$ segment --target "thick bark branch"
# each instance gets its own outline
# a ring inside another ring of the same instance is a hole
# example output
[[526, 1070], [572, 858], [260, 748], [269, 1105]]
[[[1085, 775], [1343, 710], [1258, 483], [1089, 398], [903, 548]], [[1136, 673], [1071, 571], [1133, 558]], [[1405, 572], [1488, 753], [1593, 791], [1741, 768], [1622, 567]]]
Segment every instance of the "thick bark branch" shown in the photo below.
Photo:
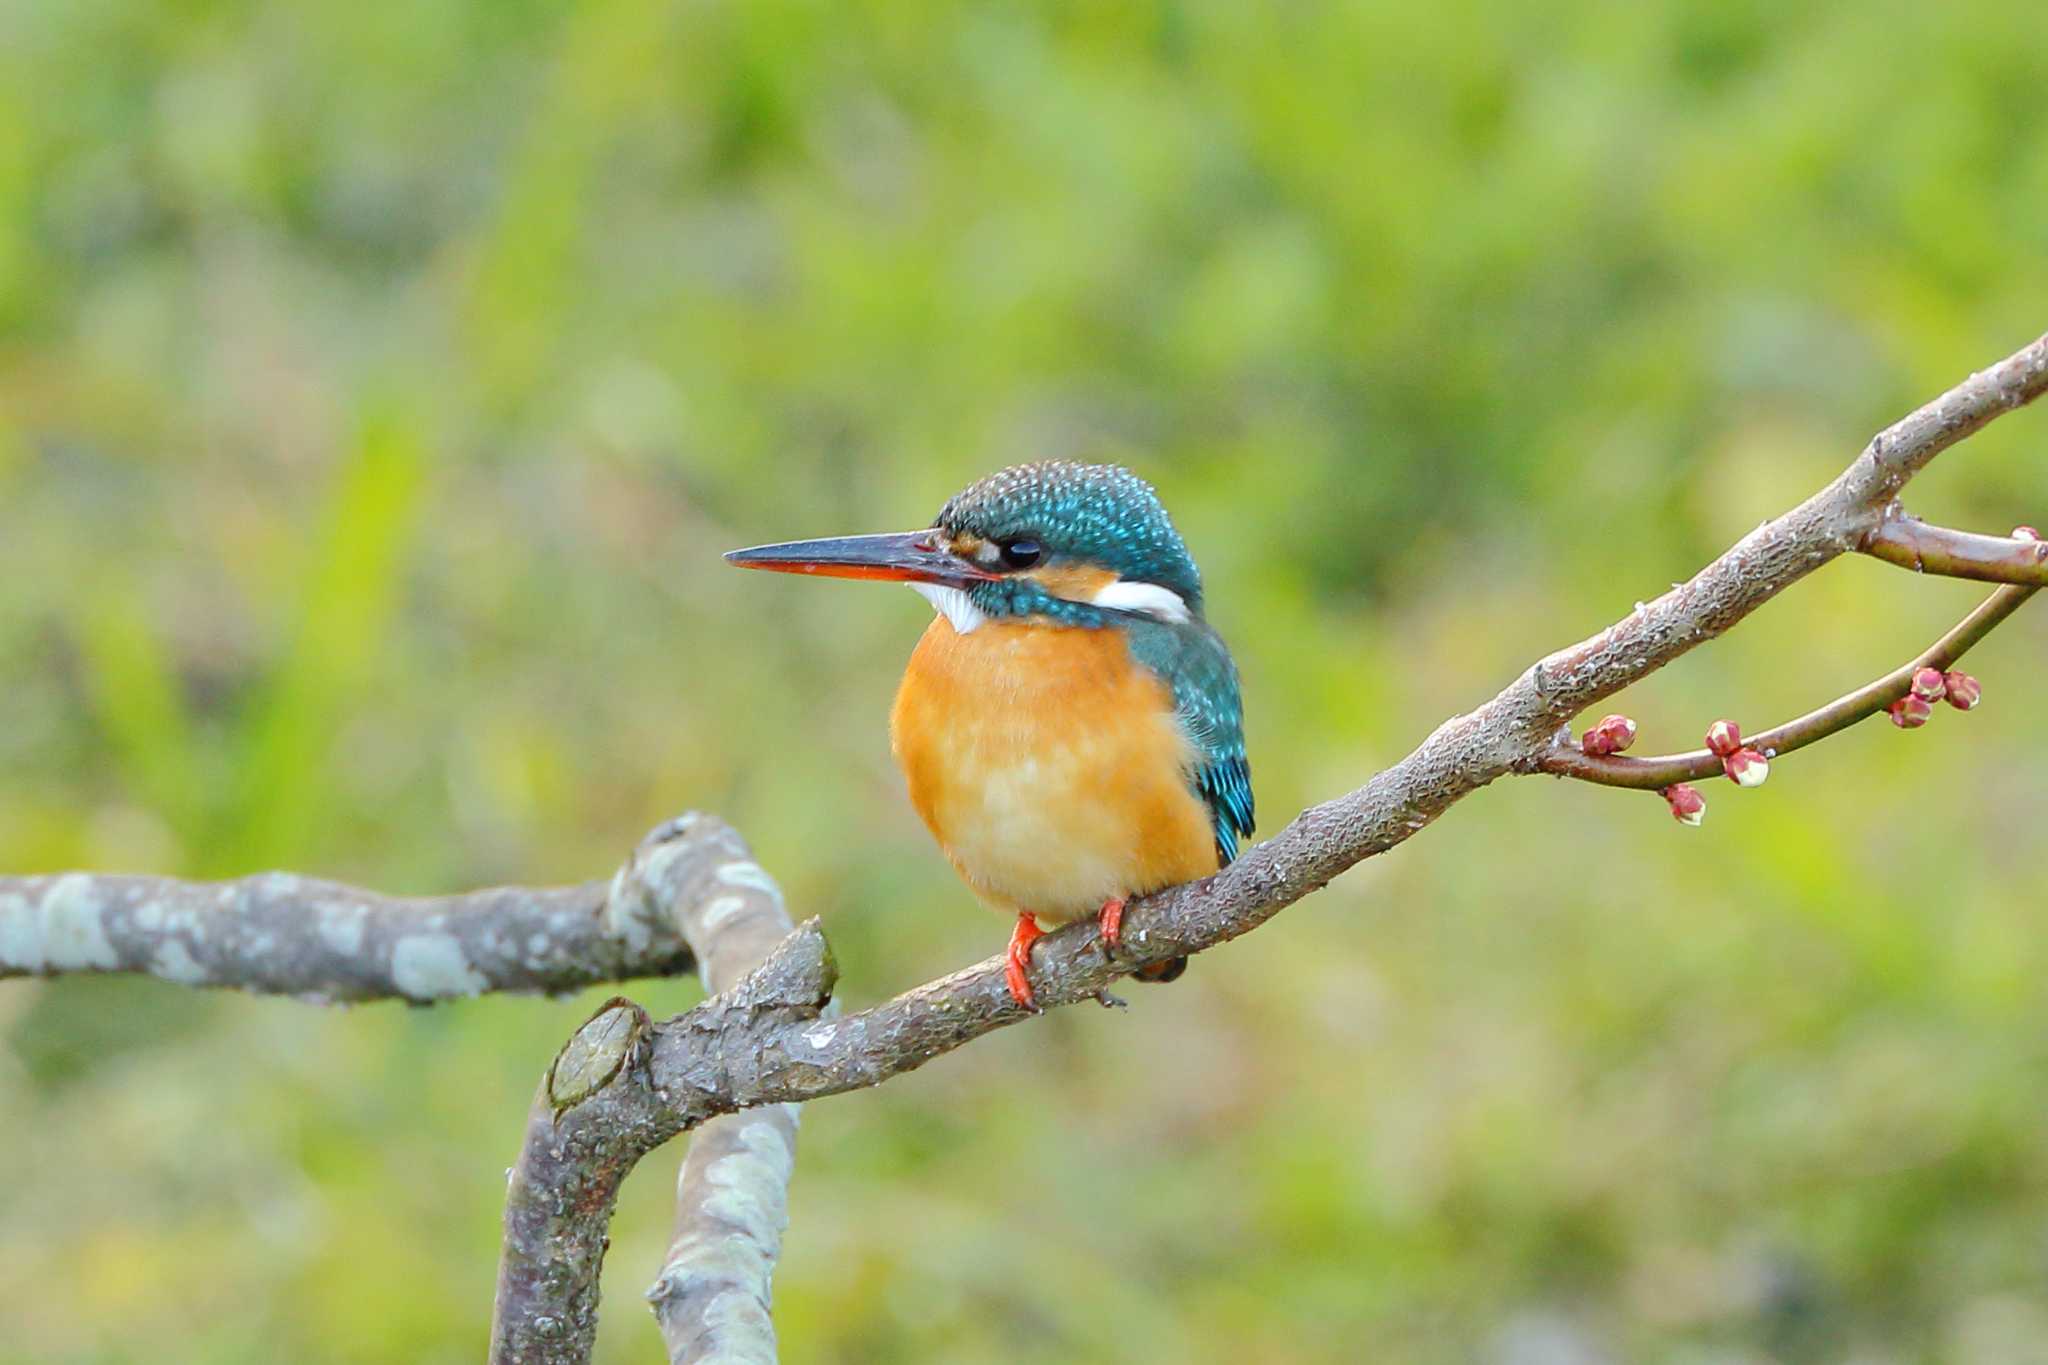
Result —
[[[1884, 710], [1909, 692], [1915, 674], [1928, 667], [1944, 672], [2037, 592], [2038, 588], [2009, 586], [1992, 594], [1961, 622], [1913, 660], [1857, 690], [1783, 725], [1747, 737], [1743, 743], [1770, 758], [1804, 748]], [[1723, 758], [1705, 749], [1655, 757], [1585, 754], [1565, 736], [1551, 746], [1542, 759], [1543, 771], [1601, 785], [1657, 791], [1673, 784], [1719, 776], [1723, 770]]]
[[[798, 1106], [786, 1103], [710, 1119], [694, 1132], [678, 1176], [674, 1230], [665, 1259], [647, 1294], [673, 1365], [715, 1361], [723, 1365], [774, 1365], [778, 1355], [771, 1315], [773, 1273], [787, 1221], [787, 1186], [792, 1173], [799, 1116]], [[743, 842], [720, 826], [736, 856], [717, 872], [724, 894], [690, 900], [675, 909], [682, 933], [697, 951], [706, 988], [714, 994], [734, 990], [793, 930], [778, 887], [749, 858]]]
[[[643, 1155], [690, 1127], [740, 1108], [720, 1094], [720, 1076], [729, 1048], [747, 1047], [753, 1035], [784, 1022], [803, 1024], [816, 1019], [836, 981], [832, 959], [814, 920], [789, 935], [765, 962], [733, 989], [666, 1023], [654, 1023], [631, 1001], [611, 1000], [571, 1038], [544, 1079], [530, 1112], [521, 1154], [508, 1182], [503, 1248], [492, 1329], [491, 1361], [559, 1365], [587, 1361], [596, 1333], [599, 1277], [611, 1213], [622, 1180]], [[688, 1051], [702, 1067], [677, 1066], [672, 1054]]]
[[[650, 1040], [658, 1028], [632, 1002], [613, 999], [577, 1032], [550, 1069], [531, 1110], [523, 1149], [510, 1178], [492, 1344], [496, 1361], [582, 1361], [594, 1340], [600, 1273], [619, 1184], [642, 1156], [681, 1130], [647, 1071]], [[779, 1251], [796, 1131], [794, 1104], [711, 1120], [697, 1131], [679, 1179], [676, 1233], [650, 1297], [673, 1361], [774, 1362], [776, 1345], [769, 1313], [772, 1270]], [[734, 831], [717, 819], [692, 814], [655, 829], [616, 878], [609, 904], [638, 922], [669, 924], [697, 947], [707, 987], [719, 993], [695, 1014], [780, 1008], [794, 1000], [813, 1018], [829, 994], [833, 969], [820, 934], [794, 935], [780, 892]], [[801, 965], [749, 979], [780, 945]]]
[[53, 876], [0, 877], [0, 976], [135, 972], [184, 985], [232, 988], [326, 1002], [396, 999], [424, 1002], [496, 991], [566, 992], [595, 983], [674, 974], [692, 966], [692, 953], [675, 929], [617, 907], [618, 883], [556, 888], [497, 888], [444, 897], [396, 898], [305, 876], [271, 872], [214, 884], [156, 877], [71, 873]]

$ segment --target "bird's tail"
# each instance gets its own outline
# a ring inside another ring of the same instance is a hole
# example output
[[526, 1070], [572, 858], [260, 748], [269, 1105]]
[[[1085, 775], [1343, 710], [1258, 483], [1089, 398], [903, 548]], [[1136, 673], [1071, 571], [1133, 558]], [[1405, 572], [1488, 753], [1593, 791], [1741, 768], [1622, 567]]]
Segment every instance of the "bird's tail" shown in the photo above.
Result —
[[1165, 984], [1177, 980], [1186, 970], [1188, 959], [1184, 957], [1177, 957], [1166, 961], [1138, 968], [1132, 975], [1134, 979], [1152, 984]]

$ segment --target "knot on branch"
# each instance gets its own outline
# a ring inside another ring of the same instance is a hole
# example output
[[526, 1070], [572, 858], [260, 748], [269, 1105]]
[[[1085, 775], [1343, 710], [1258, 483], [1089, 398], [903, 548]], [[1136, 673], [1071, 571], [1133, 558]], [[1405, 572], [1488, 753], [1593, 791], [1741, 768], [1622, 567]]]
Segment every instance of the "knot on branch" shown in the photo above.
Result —
[[548, 1071], [545, 1089], [556, 1118], [598, 1093], [642, 1054], [651, 1022], [642, 1007], [620, 996], [607, 1001], [565, 1044]]

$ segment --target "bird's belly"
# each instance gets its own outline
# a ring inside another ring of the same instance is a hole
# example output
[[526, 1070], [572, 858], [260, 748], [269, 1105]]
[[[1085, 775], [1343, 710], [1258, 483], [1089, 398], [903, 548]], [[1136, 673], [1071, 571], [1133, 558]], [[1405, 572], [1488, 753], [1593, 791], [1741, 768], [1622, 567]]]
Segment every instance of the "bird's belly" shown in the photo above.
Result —
[[963, 637], [942, 618], [934, 622], [912, 659], [892, 717], [892, 735], [914, 804], [965, 880], [991, 905], [1056, 921], [1092, 914], [1109, 898], [1138, 895], [1213, 872], [1218, 864], [1210, 813], [1186, 781], [1192, 755], [1163, 683], [1131, 660], [1120, 633], [992, 621]]

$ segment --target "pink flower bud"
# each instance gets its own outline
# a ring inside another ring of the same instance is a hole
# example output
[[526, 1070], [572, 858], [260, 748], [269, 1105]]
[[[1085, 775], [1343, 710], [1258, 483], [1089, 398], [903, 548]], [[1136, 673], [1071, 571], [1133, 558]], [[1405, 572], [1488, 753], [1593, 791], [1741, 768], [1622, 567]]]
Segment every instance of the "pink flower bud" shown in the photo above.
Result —
[[1974, 676], [1953, 670], [1945, 675], [1945, 696], [1950, 705], [1959, 710], [1966, 711], [1974, 709], [1981, 700], [1981, 685]]
[[1931, 717], [1933, 710], [1931, 703], [1918, 695], [1910, 693], [1890, 705], [1888, 712], [1894, 724], [1902, 729], [1913, 729], [1925, 725]]
[[1702, 823], [1706, 807], [1704, 799], [1695, 787], [1685, 783], [1680, 783], [1663, 789], [1662, 794], [1669, 804], [1674, 818], [1683, 824], [1696, 827]]
[[1716, 755], [1727, 758], [1741, 748], [1741, 733], [1738, 725], [1733, 721], [1722, 719], [1714, 722], [1706, 732], [1706, 747]]
[[2041, 533], [2034, 527], [2030, 525], [2022, 525], [2015, 528], [2012, 533], [2012, 538], [2021, 540], [2038, 541], [2042, 539]]
[[1637, 733], [1637, 725], [1631, 718], [1618, 714], [1611, 714], [1602, 718], [1583, 735], [1581, 745], [1583, 752], [1589, 755], [1608, 755], [1624, 751], [1632, 745]]
[[1946, 690], [1945, 675], [1940, 671], [1930, 667], [1918, 670], [1914, 675], [1911, 682], [1911, 693], [1929, 702], [1939, 701], [1945, 696]]
[[1754, 749], [1744, 747], [1723, 758], [1724, 773], [1738, 785], [1747, 788], [1761, 786], [1768, 777], [1768, 763], [1763, 754]]

